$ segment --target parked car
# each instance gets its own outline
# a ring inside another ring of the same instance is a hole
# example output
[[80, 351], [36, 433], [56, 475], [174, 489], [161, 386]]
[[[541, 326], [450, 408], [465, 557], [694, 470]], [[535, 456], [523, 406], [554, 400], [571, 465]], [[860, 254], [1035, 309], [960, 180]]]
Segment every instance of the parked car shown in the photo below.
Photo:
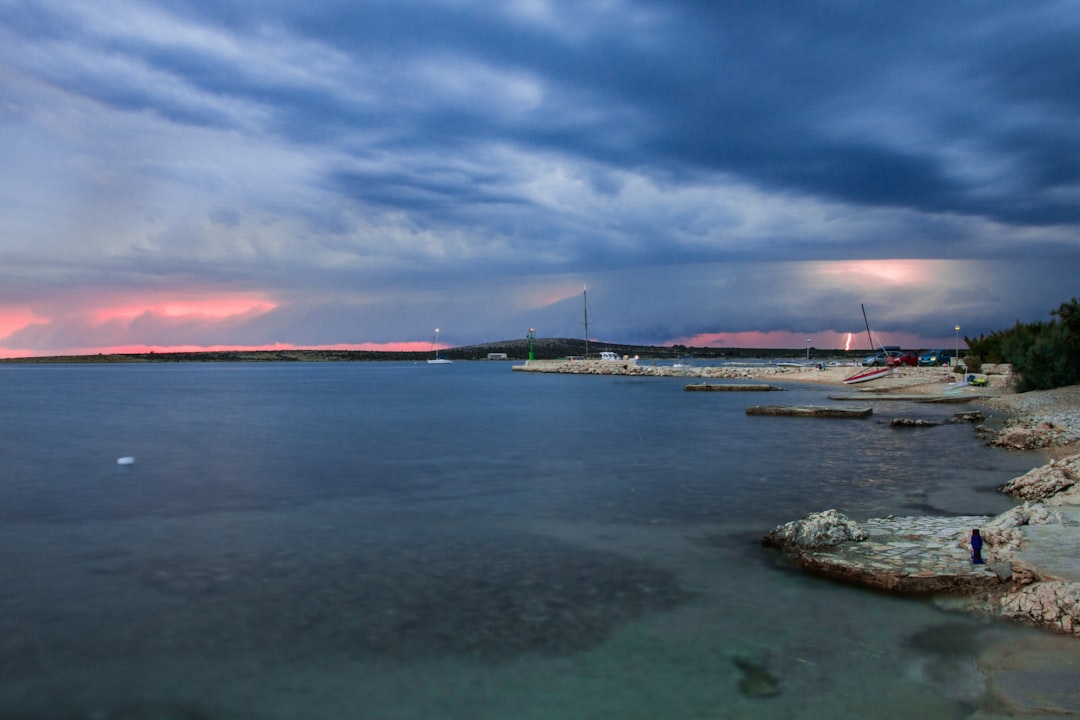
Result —
[[918, 365], [923, 366], [933, 366], [948, 365], [954, 354], [952, 350], [939, 349], [937, 350], [929, 350], [918, 357]]
[[901, 364], [900, 359], [906, 354], [901, 351], [889, 349], [880, 351], [863, 359], [861, 364], [866, 367], [893, 365]]
[[896, 362], [893, 364], [911, 366], [917, 366], [919, 363], [919, 358], [914, 352], [908, 351], [896, 358]]

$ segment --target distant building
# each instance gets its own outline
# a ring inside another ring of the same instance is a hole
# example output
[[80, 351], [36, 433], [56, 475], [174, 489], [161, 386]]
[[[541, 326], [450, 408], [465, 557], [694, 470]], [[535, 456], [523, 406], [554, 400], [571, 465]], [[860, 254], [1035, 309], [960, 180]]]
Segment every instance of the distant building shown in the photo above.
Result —
[[487, 360], [507, 360], [508, 358], [507, 353], [497, 352], [487, 353]]

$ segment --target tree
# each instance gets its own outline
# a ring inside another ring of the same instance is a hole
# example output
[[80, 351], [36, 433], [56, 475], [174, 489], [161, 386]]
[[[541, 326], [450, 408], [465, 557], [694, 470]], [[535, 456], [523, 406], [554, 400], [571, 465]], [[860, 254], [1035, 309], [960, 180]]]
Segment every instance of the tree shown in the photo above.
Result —
[[1023, 391], [1052, 388], [1080, 383], [1080, 301], [1074, 298], [1050, 312], [1056, 319], [1049, 322], [1017, 323], [1009, 330], [992, 332], [989, 336], [981, 336], [976, 339], [965, 338], [969, 348], [985, 362], [1011, 362], [1018, 377], [1018, 390]]

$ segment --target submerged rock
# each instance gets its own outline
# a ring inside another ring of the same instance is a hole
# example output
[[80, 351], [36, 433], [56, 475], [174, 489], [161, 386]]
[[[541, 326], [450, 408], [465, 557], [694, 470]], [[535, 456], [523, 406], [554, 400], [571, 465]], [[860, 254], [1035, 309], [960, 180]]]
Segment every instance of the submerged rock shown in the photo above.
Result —
[[936, 421], [919, 418], [917, 419], [900, 417], [892, 418], [891, 426], [896, 427], [930, 427], [939, 425], [942, 423]]
[[184, 703], [156, 702], [145, 702], [121, 707], [113, 710], [105, 716], [106, 720], [209, 720], [209, 716], [195, 705]]
[[984, 413], [980, 411], [964, 411], [966, 412], [955, 413], [952, 418], [952, 422], [957, 423], [975, 423], [982, 422], [985, 418]]
[[745, 696], [752, 698], [763, 698], [774, 697], [780, 694], [782, 690], [780, 681], [767, 670], [761, 663], [739, 656], [735, 656], [731, 660], [740, 673], [738, 684], [739, 691]]

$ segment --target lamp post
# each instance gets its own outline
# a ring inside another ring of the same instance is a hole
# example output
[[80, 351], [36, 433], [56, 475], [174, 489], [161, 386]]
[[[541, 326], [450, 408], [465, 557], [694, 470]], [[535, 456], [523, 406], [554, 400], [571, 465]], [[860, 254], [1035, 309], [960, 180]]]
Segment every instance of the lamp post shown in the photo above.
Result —
[[956, 324], [954, 329], [956, 334], [953, 365], [955, 366], [959, 364], [958, 337], [960, 329], [959, 324]]
[[808, 363], [810, 359], [810, 347], [812, 340], [812, 338], [807, 338], [806, 343], [807, 341], [806, 360]]
[[534, 358], [533, 343], [535, 332], [534, 328], [530, 328], [529, 331], [528, 338], [530, 342], [529, 345], [529, 361], [532, 361]]

